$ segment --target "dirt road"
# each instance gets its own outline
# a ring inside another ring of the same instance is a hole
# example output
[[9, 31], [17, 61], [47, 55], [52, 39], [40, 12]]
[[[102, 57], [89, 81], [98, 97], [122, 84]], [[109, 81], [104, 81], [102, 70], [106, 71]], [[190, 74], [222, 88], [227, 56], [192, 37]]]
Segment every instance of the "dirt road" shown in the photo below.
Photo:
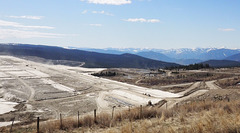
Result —
[[199, 87], [200, 83], [201, 82], [197, 82], [195, 83], [187, 89], [186, 90], [179, 93], [178, 94], [183, 96], [185, 94], [188, 92], [189, 92], [194, 89], [198, 87]]
[[15, 75], [8, 73], [6, 74], [10, 75], [20, 82], [23, 86], [29, 90], [30, 94], [29, 98], [28, 98], [27, 102], [31, 102], [35, 101], [34, 98], [35, 94], [35, 90], [30, 86], [22, 80], [22, 79]]
[[108, 103], [106, 100], [104, 100], [106, 96], [106, 92], [102, 91], [103, 92], [99, 92], [98, 97], [96, 99], [97, 106], [99, 111], [101, 112], [102, 110], [107, 109], [109, 104]]
[[216, 80], [212, 81], [210, 81], [206, 82], [206, 86], [207, 85], [209, 89], [222, 89], [222, 88], [218, 86], [213, 82], [216, 82]]
[[[196, 90], [195, 92], [191, 93], [188, 95], [180, 98], [166, 99], [167, 101], [168, 102], [164, 105], [163, 105], [162, 109], [165, 109], [166, 105], [168, 109], [169, 109], [173, 107], [177, 104], [190, 98], [195, 97], [202, 95], [208, 91], [212, 89], [223, 89], [221, 88], [214, 83], [215, 81], [216, 83], [215, 79], [214, 81], [211, 81], [205, 82], [207, 87], [208, 88]], [[177, 94], [182, 95], [184, 95], [189, 92], [190, 92], [195, 89], [200, 87], [200, 86], [202, 82], [197, 82], [195, 83], [187, 89], [184, 91]]]

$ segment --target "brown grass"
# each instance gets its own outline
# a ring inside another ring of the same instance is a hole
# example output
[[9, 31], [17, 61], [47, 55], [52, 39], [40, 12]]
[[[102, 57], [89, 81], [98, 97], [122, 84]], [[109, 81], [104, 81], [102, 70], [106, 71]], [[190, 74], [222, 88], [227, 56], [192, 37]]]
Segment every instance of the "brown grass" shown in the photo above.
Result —
[[140, 83], [144, 84], [148, 86], [159, 85], [179, 84], [183, 83], [187, 83], [201, 81], [209, 81], [219, 79], [230, 77], [234, 76], [231, 74], [222, 74], [203, 72], [201, 73], [183, 73], [175, 75], [168, 77], [153, 77], [145, 78], [140, 81]]
[[[240, 101], [228, 102], [220, 101], [222, 102], [210, 102], [212, 101], [205, 102], [194, 102], [176, 107], [173, 108], [172, 111], [168, 110], [160, 117], [132, 122], [128, 122], [124, 124], [119, 128], [116, 127], [102, 131], [109, 133], [113, 131], [118, 133], [122, 132], [127, 133], [146, 133], [150, 132], [169, 133], [177, 132], [184, 133], [209, 133], [207, 132], [216, 133], [236, 133], [240, 131]], [[165, 115], [165, 113], [168, 114], [169, 115]], [[128, 129], [131, 127], [131, 130]]]
[[240, 76], [236, 77], [228, 79], [219, 80], [215, 83], [218, 85], [222, 88], [225, 89], [233, 89], [233, 86], [235, 88], [239, 87], [237, 88], [240, 88], [240, 84], [239, 86], [240, 80]]
[[[198, 72], [198, 73], [186, 71], [180, 71], [176, 73], [172, 72], [171, 76], [164, 76], [161, 74], [157, 74], [153, 75], [155, 76], [151, 75], [150, 72], [147, 75], [146, 72], [136, 71], [133, 69], [123, 70], [125, 69], [108, 69], [107, 71], [119, 73], [115, 76], [103, 76], [103, 78], [107, 78], [109, 79], [127, 83], [130, 84], [134, 84], [139, 86], [148, 87], [158, 86], [176, 84], [187, 83], [201, 81], [208, 81], [226, 78], [233, 77], [234, 75], [235, 74], [230, 74], [224, 73], [226, 74], [220, 73], [214, 73], [218, 70], [215, 71], [206, 69], [207, 72]], [[180, 87], [178, 90], [181, 89]]]
[[[142, 115], [140, 115], [140, 108], [133, 108], [129, 111], [130, 110], [126, 110], [119, 112], [115, 112], [113, 120], [111, 114], [103, 113], [97, 114], [97, 121], [95, 124], [93, 116], [88, 115], [80, 118], [80, 127], [78, 127], [77, 118], [67, 118], [63, 119], [63, 125], [61, 130], [59, 120], [49, 121], [40, 123], [41, 131], [43, 133], [84, 132], [89, 132], [126, 133], [149, 133], [147, 132], [166, 133], [180, 132], [184, 133], [186, 132], [193, 133], [191, 132], [201, 133], [210, 132], [215, 133], [226, 132], [231, 132], [236, 133], [240, 131], [240, 101], [233, 101], [229, 102], [225, 101], [219, 101], [215, 102], [211, 101], [194, 101], [189, 103], [183, 104], [176, 106], [171, 109], [167, 110], [161, 110], [157, 107], [143, 107]], [[36, 125], [32, 125], [28, 127], [22, 127], [14, 128], [14, 132], [20, 133], [23, 132], [29, 133], [36, 132]], [[7, 131], [7, 129], [1, 130], [2, 132]]]
[[[96, 128], [106, 128], [113, 127], [117, 125], [123, 121], [134, 121], [142, 119], [148, 119], [158, 117], [162, 115], [162, 111], [155, 109], [151, 107], [143, 107], [142, 109], [142, 113], [140, 116], [140, 109], [139, 107], [137, 108], [133, 108], [121, 111], [122, 112], [114, 112], [114, 116], [112, 119], [112, 115], [108, 113], [101, 113], [97, 114], [96, 122], [94, 122], [94, 118], [93, 115], [88, 115], [84, 116], [79, 119], [79, 127], [78, 124], [77, 117], [75, 118], [69, 117], [71, 118], [63, 118], [62, 121], [62, 126], [60, 126], [60, 120], [54, 120], [50, 121], [40, 122], [40, 131], [44, 133], [53, 133], [61, 131], [70, 131], [77, 128], [81, 127], [82, 128], [91, 128], [89, 129]], [[22, 128], [23, 127], [15, 128], [14, 128], [13, 132], [36, 132], [36, 124], [33, 124], [29, 127], [31, 127], [29, 131], [25, 131], [26, 127]], [[10, 129], [4, 128], [2, 128], [3, 131], [6, 131]]]

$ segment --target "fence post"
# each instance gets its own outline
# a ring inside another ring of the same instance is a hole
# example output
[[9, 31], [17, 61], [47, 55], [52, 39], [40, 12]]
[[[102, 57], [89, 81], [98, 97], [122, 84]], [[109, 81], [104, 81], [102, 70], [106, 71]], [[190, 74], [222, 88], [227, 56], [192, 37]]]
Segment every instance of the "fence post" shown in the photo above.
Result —
[[39, 117], [37, 117], [37, 133], [41, 133], [39, 131]]
[[142, 119], [142, 105], [140, 105], [140, 119]]
[[94, 109], [94, 123], [97, 123], [96, 116], [96, 109]]
[[114, 117], [114, 108], [117, 106], [113, 106], [112, 109], [112, 120]]
[[111, 127], [113, 122], [114, 114], [114, 108], [117, 106], [113, 106], [112, 109], [112, 118], [110, 124], [110, 129]]
[[129, 111], [128, 109], [129, 113], [129, 121], [131, 121], [131, 110], [129, 105]]
[[62, 114], [60, 112], [60, 129], [62, 129]]
[[77, 116], [78, 123], [78, 127], [80, 127], [79, 116], [79, 110], [78, 112], [78, 118]]
[[11, 129], [10, 127], [10, 133], [12, 132], [12, 128], [14, 123], [15, 117], [12, 119]]

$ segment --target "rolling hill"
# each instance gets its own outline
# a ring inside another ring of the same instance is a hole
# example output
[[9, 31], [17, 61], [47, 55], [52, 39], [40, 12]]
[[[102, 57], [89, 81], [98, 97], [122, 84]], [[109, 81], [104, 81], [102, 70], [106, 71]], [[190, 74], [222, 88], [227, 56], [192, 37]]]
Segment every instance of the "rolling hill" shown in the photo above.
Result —
[[112, 54], [106, 54], [86, 51], [74, 49], [65, 49], [60, 47], [50, 46], [37, 45], [17, 44], [0, 44], [0, 54], [2, 55], [23, 56], [32, 56], [53, 60], [65, 60], [74, 61], [85, 62], [85, 65], [82, 67], [88, 67], [109, 68], [162, 68], [172, 66], [179, 66], [178, 64], [159, 61], [148, 59], [137, 55], [127, 54], [116, 55]]
[[201, 63], [205, 64], [209, 64], [211, 68], [212, 67], [239, 67], [240, 66], [240, 62], [227, 60], [207, 60], [209, 61], [201, 62]]
[[225, 59], [229, 60], [236, 61], [240, 62], [240, 53], [238, 54], [237, 54], [230, 56]]

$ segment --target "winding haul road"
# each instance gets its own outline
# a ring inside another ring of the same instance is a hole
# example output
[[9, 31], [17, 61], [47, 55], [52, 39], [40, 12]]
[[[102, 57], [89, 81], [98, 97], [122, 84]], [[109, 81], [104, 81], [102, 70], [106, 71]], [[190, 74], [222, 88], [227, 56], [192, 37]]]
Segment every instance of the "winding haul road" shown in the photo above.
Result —
[[[189, 92], [193, 91], [193, 92], [186, 96], [178, 98], [174, 98], [166, 99], [167, 101], [168, 102], [164, 104], [164, 105], [160, 108], [165, 109], [166, 106], [167, 108], [168, 109], [173, 108], [175, 105], [190, 98], [196, 97], [202, 95], [208, 91], [214, 89], [223, 89], [215, 84], [216, 80], [212, 80], [214, 81], [200, 82], [198, 82], [194, 83], [194, 84], [184, 91], [177, 94], [183, 95]], [[196, 88], [200, 88], [201, 83], [206, 84], [206, 87], [203, 89], [198, 89]]]

